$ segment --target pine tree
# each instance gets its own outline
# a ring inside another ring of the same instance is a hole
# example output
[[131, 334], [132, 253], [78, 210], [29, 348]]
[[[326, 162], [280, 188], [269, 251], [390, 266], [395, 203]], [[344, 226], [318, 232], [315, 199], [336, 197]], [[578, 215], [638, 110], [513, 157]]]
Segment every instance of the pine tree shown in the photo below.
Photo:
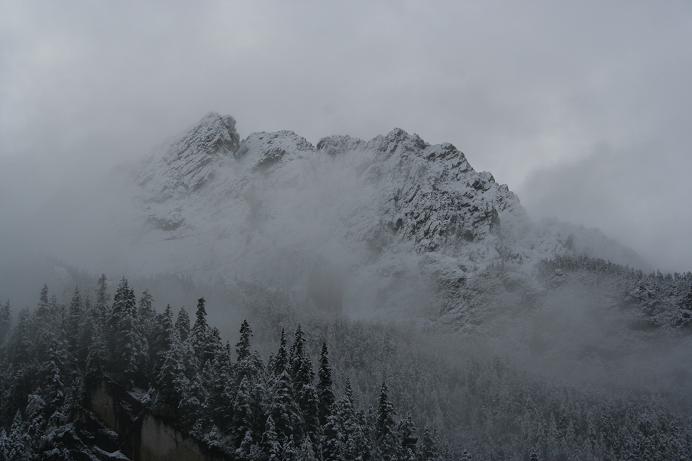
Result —
[[149, 362], [151, 365], [152, 371], [156, 373], [159, 369], [163, 360], [163, 354], [170, 349], [174, 332], [173, 316], [171, 306], [167, 305], [163, 312], [157, 315], [155, 319], [152, 336], [152, 340], [149, 344]]
[[44, 284], [40, 292], [39, 303], [39, 308], [47, 308], [49, 304], [49, 295], [48, 288], [47, 284]]
[[96, 295], [95, 310], [96, 315], [99, 321], [103, 322], [107, 319], [108, 315], [109, 296], [107, 289], [107, 279], [105, 274], [101, 274], [97, 281]]
[[236, 458], [242, 461], [249, 461], [253, 460], [253, 448], [254, 444], [251, 432], [247, 431], [244, 436], [239, 447], [235, 451]]
[[[187, 380], [188, 386], [183, 390], [182, 399], [179, 405], [180, 415], [179, 420], [183, 427], [192, 428], [200, 418], [208, 420], [207, 415], [207, 409], [205, 405], [207, 398], [206, 390], [202, 382], [202, 378], [197, 368], [197, 361], [192, 348], [188, 346], [185, 356], [187, 359], [186, 367], [189, 379]], [[189, 344], [187, 342], [182, 345], [185, 346]]]
[[407, 415], [407, 417], [403, 419], [399, 425], [398, 430], [401, 439], [402, 457], [404, 461], [413, 460], [417, 451], [417, 444], [418, 440], [416, 435], [417, 431], [411, 415]]
[[[305, 437], [301, 446], [297, 454], [300, 461], [318, 461], [314, 448], [314, 444], [310, 437]], [[323, 456], [323, 461], [327, 461], [327, 458]]]
[[79, 290], [76, 286], [71, 301], [69, 308], [67, 323], [67, 336], [69, 343], [71, 353], [76, 356], [81, 334], [81, 328], [83, 312], [83, 307]]
[[66, 387], [66, 369], [65, 358], [68, 354], [60, 334], [56, 333], [51, 336], [53, 336], [47, 357], [41, 367], [41, 385], [40, 395], [47, 407], [49, 414], [59, 411], [65, 401]]
[[278, 435], [275, 429], [274, 420], [270, 414], [265, 424], [265, 430], [262, 439], [262, 445], [268, 461], [278, 461], [282, 460], [281, 455], [281, 447], [278, 439]]
[[289, 373], [292, 378], [295, 379], [301, 369], [304, 365], [305, 357], [305, 337], [300, 325], [298, 325], [294, 335], [294, 340], [291, 347], [289, 358]]
[[11, 334], [8, 346], [9, 358], [13, 365], [18, 366], [33, 359], [33, 355], [34, 345], [32, 341], [32, 331], [33, 327], [29, 310], [25, 308], [19, 311], [17, 323]]
[[17, 411], [11, 425], [9, 434], [7, 434], [7, 438], [5, 448], [8, 456], [4, 459], [15, 461], [26, 461], [33, 459], [32, 452], [26, 426], [19, 411]]
[[366, 459], [363, 452], [367, 444], [364, 431], [355, 410], [352, 389], [349, 381], [347, 378], [345, 385], [344, 395], [335, 406], [337, 408], [337, 412], [342, 440], [344, 459], [353, 460], [361, 458]]
[[280, 439], [285, 440], [290, 436], [294, 435], [296, 440], [302, 439], [302, 423], [299, 409], [293, 394], [290, 377], [287, 372], [283, 372], [277, 379], [272, 390], [272, 399], [270, 409], [270, 414], [275, 425], [275, 429]]
[[176, 331], [172, 336], [170, 348], [162, 355], [162, 364], [157, 375], [156, 382], [161, 402], [169, 405], [174, 409], [178, 408], [186, 390], [189, 386], [189, 379], [186, 374], [185, 360], [183, 346]]
[[84, 382], [88, 388], [93, 388], [97, 386], [103, 378], [108, 365], [108, 360], [107, 345], [105, 339], [105, 335], [99, 324], [95, 324], [90, 336], [88, 351], [85, 361], [85, 377]]
[[144, 290], [141, 295], [139, 304], [138, 317], [144, 322], [150, 322], [154, 317], [155, 313], [153, 307], [153, 298], [148, 290]]
[[336, 416], [328, 415], [325, 423], [323, 427], [322, 444], [322, 453], [323, 461], [338, 461], [344, 459], [343, 452], [342, 442], [340, 439], [339, 422]]
[[241, 382], [235, 397], [233, 404], [233, 419], [231, 425], [236, 446], [238, 447], [248, 432], [252, 435], [254, 423], [254, 417], [252, 409], [251, 384], [248, 377], [244, 377]]
[[419, 457], [420, 461], [436, 461], [438, 458], [438, 452], [434, 436], [430, 428], [426, 426], [424, 429], [421, 444]]
[[319, 401], [319, 420], [321, 425], [325, 425], [327, 421], [328, 416], [332, 414], [332, 408], [335, 399], [333, 391], [332, 372], [329, 362], [328, 353], [326, 342], [323, 342], [320, 360], [320, 366], [318, 375], [319, 379], [317, 390]]
[[190, 318], [185, 308], [181, 307], [178, 313], [175, 323], [175, 328], [179, 337], [182, 342], [187, 341], [190, 333]]
[[240, 338], [236, 346], [236, 353], [238, 362], [242, 362], [250, 357], [250, 339], [253, 334], [247, 320], [243, 320], [240, 330]]
[[384, 461], [389, 461], [395, 459], [399, 451], [395, 433], [394, 411], [393, 407], [388, 398], [388, 388], [385, 381], [383, 381], [378, 402], [378, 406], [375, 431], [379, 454]]
[[233, 412], [232, 399], [232, 393], [228, 392], [230, 383], [232, 382], [232, 375], [230, 358], [223, 348], [212, 360], [205, 363], [203, 376], [208, 389], [208, 406], [212, 419], [220, 428], [224, 430], [230, 427]]
[[10, 330], [11, 326], [11, 306], [8, 300], [3, 306], [0, 306], [0, 347], [9, 335]]
[[[153, 298], [148, 290], [144, 290], [140, 297], [138, 310], [136, 316], [140, 324], [142, 333], [146, 339], [148, 344], [154, 343], [157, 330], [156, 322], [157, 318], [156, 313], [153, 307]], [[153, 357], [149, 356], [150, 360]]]
[[311, 362], [305, 351], [305, 337], [302, 329], [299, 325], [296, 330], [289, 358], [290, 377], [292, 382], [293, 392], [301, 414], [303, 426], [302, 425], [300, 433], [316, 434], [319, 430], [320, 425], [319, 420], [319, 399], [313, 383], [314, 379], [314, 373]]
[[136, 300], [134, 292], [129, 286], [127, 280], [123, 277], [116, 291], [112, 308], [109, 314], [108, 326], [109, 330], [109, 345], [111, 352], [111, 368], [114, 372], [118, 380], [131, 383], [141, 381], [146, 365], [147, 353], [148, 346], [142, 330], [142, 326], [137, 317]]
[[202, 366], [208, 361], [212, 360], [219, 348], [221, 343], [218, 331], [210, 328], [207, 322], [206, 303], [205, 298], [200, 298], [198, 301], [194, 324], [191, 330], [190, 335], [191, 341], [197, 355], [199, 361]]
[[286, 341], [285, 330], [282, 328], [281, 332], [280, 343], [278, 351], [274, 359], [273, 366], [273, 370], [274, 376], [280, 376], [284, 371], [288, 371], [288, 364], [287, 343]]
[[83, 309], [83, 313], [76, 344], [75, 359], [79, 369], [84, 370], [91, 345], [94, 332], [97, 327], [98, 320], [95, 316], [95, 311], [88, 296], [84, 298]]

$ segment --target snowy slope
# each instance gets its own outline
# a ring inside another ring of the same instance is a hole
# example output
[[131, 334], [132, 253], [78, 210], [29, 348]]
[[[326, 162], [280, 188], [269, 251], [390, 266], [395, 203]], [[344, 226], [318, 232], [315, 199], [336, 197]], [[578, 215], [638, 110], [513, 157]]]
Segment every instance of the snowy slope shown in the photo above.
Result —
[[328, 136], [314, 145], [291, 131], [252, 133], [240, 142], [233, 117], [211, 113], [162, 151], [154, 154], [138, 173], [140, 206], [148, 224], [137, 240], [140, 250], [138, 267], [143, 271], [183, 272], [206, 279], [257, 281], [310, 294], [327, 284], [333, 293], [328, 302], [356, 310], [376, 303], [383, 311], [402, 309], [413, 304], [426, 304], [426, 314], [444, 313], [459, 321], [466, 318], [463, 299], [473, 279], [500, 264], [529, 287], [535, 283], [536, 263], [553, 257], [583, 255], [606, 258], [622, 264], [641, 267], [644, 263], [632, 252], [597, 231], [555, 222], [533, 222], [509, 187], [497, 183], [490, 173], [474, 171], [464, 154], [451, 144], [431, 144], [398, 128], [367, 141], [347, 136]]

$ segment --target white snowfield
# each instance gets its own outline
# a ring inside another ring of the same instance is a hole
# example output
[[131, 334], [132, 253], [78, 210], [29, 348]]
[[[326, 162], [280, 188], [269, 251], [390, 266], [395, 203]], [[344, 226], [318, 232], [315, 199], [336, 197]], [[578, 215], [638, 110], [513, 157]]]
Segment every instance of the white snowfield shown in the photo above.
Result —
[[462, 293], [476, 275], [500, 265], [528, 284], [534, 283], [536, 262], [562, 255], [588, 255], [635, 267], [646, 265], [635, 253], [594, 230], [556, 222], [534, 222], [508, 187], [497, 183], [489, 172], [475, 172], [462, 152], [450, 144], [431, 144], [398, 128], [367, 141], [347, 136], [328, 136], [314, 145], [292, 131], [252, 133], [241, 142], [232, 117], [211, 113], [166, 148], [152, 156], [138, 172], [139, 202], [147, 222], [146, 229], [137, 239], [141, 269], [151, 272], [181, 272], [209, 280], [251, 281], [294, 290], [310, 290], [317, 284], [338, 280], [339, 303], [354, 310], [374, 303], [383, 309], [396, 309], [417, 299], [430, 305], [431, 313], [457, 319], [466, 316]]

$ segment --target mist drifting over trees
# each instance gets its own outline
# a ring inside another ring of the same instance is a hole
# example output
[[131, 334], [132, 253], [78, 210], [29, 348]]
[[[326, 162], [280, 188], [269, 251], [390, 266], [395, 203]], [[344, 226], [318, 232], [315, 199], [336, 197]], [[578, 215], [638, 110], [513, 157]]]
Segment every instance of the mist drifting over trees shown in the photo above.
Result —
[[0, 460], [263, 461], [678, 460], [692, 458], [692, 255], [690, 116], [692, 6], [683, 3], [561, 4], [540, 0], [529, 5], [501, 2], [311, 2], [118, 2], [106, 6], [77, 0], [51, 4], [24, 0], [3, 2], [0, 25]]

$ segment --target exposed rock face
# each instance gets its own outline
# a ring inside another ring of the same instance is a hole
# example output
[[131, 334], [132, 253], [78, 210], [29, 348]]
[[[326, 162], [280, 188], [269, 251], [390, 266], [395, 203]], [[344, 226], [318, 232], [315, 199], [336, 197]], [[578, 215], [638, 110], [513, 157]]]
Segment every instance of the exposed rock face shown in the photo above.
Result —
[[[398, 128], [367, 141], [349, 136], [328, 136], [314, 145], [292, 131], [252, 133], [240, 143], [232, 117], [211, 114], [144, 166], [140, 176], [142, 202], [150, 228], [144, 252], [159, 251], [148, 260], [176, 259], [169, 265], [177, 271], [191, 271], [202, 277], [281, 283], [292, 289], [314, 279], [311, 270], [355, 274], [363, 278], [379, 278], [386, 290], [412, 289], [410, 283], [401, 282], [407, 278], [427, 279], [438, 291], [424, 300], [437, 305], [437, 312], [452, 313], [461, 322], [470, 303], [469, 280], [495, 265], [509, 267], [520, 277], [527, 278], [537, 262], [557, 256], [586, 254], [636, 266], [640, 262], [634, 254], [597, 232], [560, 223], [536, 223], [530, 219], [516, 195], [487, 172], [476, 172], [461, 151], [449, 143], [430, 145], [418, 136]], [[344, 298], [363, 290], [356, 283], [343, 287]], [[397, 297], [373, 295], [377, 300]], [[230, 274], [231, 261], [236, 272]]]
[[152, 413], [128, 393], [111, 383], [103, 382], [91, 392], [88, 402], [91, 410], [106, 426], [117, 433], [121, 440], [121, 448], [129, 458], [135, 461], [167, 461], [171, 460], [186, 461], [213, 461], [227, 459], [221, 454], [211, 452]]
[[497, 184], [490, 173], [474, 171], [463, 153], [450, 144], [429, 145], [416, 135], [410, 135], [401, 129], [395, 129], [385, 136], [376, 138], [368, 143], [368, 147], [375, 152], [377, 160], [365, 174], [377, 179], [387, 197], [383, 211], [387, 225], [404, 239], [414, 241], [421, 251], [432, 251], [444, 248], [453, 251], [460, 250], [465, 242], [483, 240], [501, 225], [500, 213], [524, 213], [517, 198], [506, 186]]
[[281, 131], [270, 133], [266, 132], [254, 133], [248, 136], [241, 144], [235, 158], [241, 158], [247, 156], [252, 158], [251, 161], [255, 169], [264, 170], [281, 161], [286, 156], [299, 156], [304, 153], [308, 152], [312, 153], [315, 149], [307, 140], [291, 131]]
[[170, 145], [163, 155], [154, 157], [150, 160], [150, 164], [144, 171], [139, 180], [141, 184], [147, 185], [154, 194], [151, 199], [164, 200], [179, 194], [185, 194], [195, 192], [209, 182], [214, 176], [217, 170], [215, 163], [238, 150], [239, 144], [239, 136], [235, 128], [235, 120], [230, 116], [224, 116], [214, 113], [208, 113], [199, 123]]
[[346, 135], [335, 135], [323, 138], [317, 143], [316, 148], [330, 155], [337, 155], [346, 152], [356, 151], [364, 148], [366, 142], [360, 139]]

